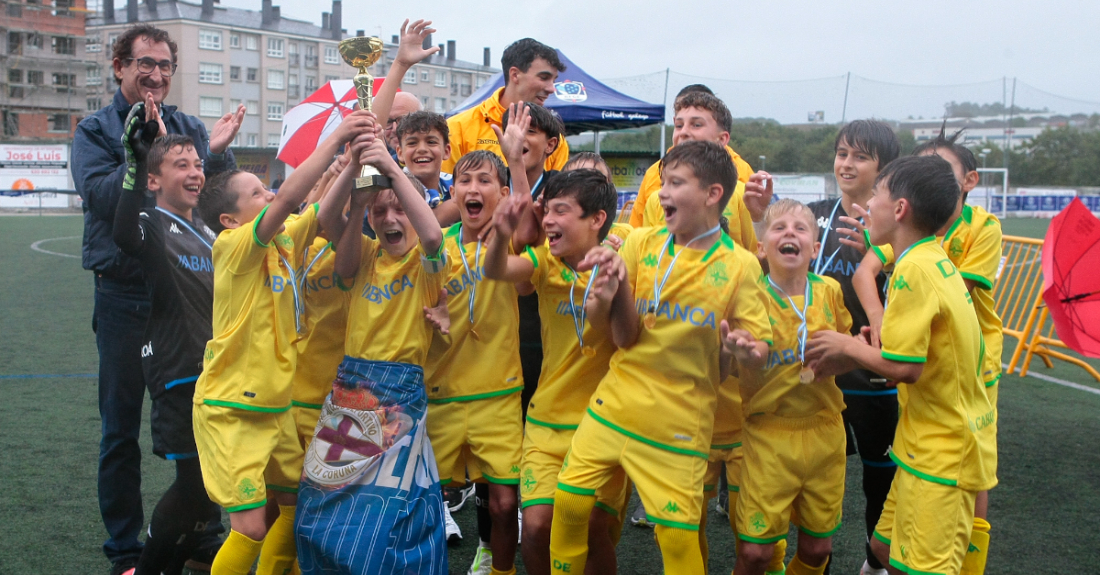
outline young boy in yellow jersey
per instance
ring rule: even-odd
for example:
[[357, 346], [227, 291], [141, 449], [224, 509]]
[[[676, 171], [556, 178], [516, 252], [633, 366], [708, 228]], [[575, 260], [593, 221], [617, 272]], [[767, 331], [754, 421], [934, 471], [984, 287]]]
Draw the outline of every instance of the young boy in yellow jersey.
[[[278, 196], [268, 192], [253, 173], [227, 172], [209, 180], [200, 198], [200, 210], [218, 236], [213, 246], [214, 280], [213, 338], [206, 346], [204, 369], [196, 385], [193, 418], [204, 482], [211, 499], [229, 512], [231, 531], [212, 566], [213, 575], [247, 573], [258, 555], [261, 559], [258, 573], [265, 575], [290, 569], [296, 555], [293, 533], [296, 496], [303, 456], [291, 412], [291, 383], [297, 358], [295, 342], [304, 327], [296, 266], [304, 247], [312, 244], [317, 231], [316, 204], [295, 220], [285, 223], [321, 176], [336, 151], [372, 125], [368, 112], [353, 112], [284, 183]], [[264, 508], [269, 487], [280, 505], [280, 517], [268, 530]]]
[[[547, 186], [543, 194], [545, 213], [542, 223], [549, 241], [518, 256], [509, 255], [509, 240], [526, 211], [520, 202], [508, 201], [498, 207], [484, 269], [490, 279], [532, 284], [538, 294], [544, 354], [538, 387], [528, 407], [523, 444], [520, 490], [524, 512], [522, 547], [525, 567], [530, 574], [547, 575], [551, 572], [549, 550], [551, 524], [557, 478], [574, 433], [591, 396], [604, 375], [615, 348], [608, 332], [587, 325], [585, 307], [596, 273], [576, 271], [578, 263], [608, 235], [617, 205], [616, 190], [603, 174], [594, 170], [576, 170], [557, 175]], [[600, 489], [590, 523], [589, 546], [593, 553], [586, 570], [591, 573], [615, 573], [616, 567], [612, 529], [620, 525], [626, 497], [626, 477], [621, 473]]]
[[791, 520], [799, 526], [797, 553], [785, 570], [790, 575], [821, 575], [830, 556], [832, 536], [840, 526], [845, 480], [845, 432], [841, 416], [844, 405], [843, 396], [830, 374], [817, 377], [805, 364], [805, 346], [810, 335], [824, 329], [848, 335], [852, 321], [844, 305], [839, 282], [809, 273], [810, 264], [820, 247], [815, 216], [804, 204], [787, 198], [770, 205], [764, 217], [765, 229], [759, 252], [768, 262], [769, 315], [773, 326], [773, 345], [764, 371], [746, 370], [740, 377], [740, 393], [742, 401], [744, 458], [741, 468], [741, 491], [736, 506], [736, 527], [739, 539], [736, 575], [760, 575], [766, 572], [777, 541], [785, 541]]
[[[305, 575], [325, 573], [440, 572], [446, 569], [443, 502], [431, 447], [425, 436], [427, 404], [422, 368], [434, 330], [422, 315], [440, 299], [446, 264], [441, 230], [423, 196], [392, 158], [381, 138], [374, 138], [363, 149], [352, 148], [353, 160], [334, 184], [320, 216], [327, 229], [340, 236], [334, 247], [337, 284], [350, 297], [344, 356], [306, 457], [296, 530], [302, 571]], [[374, 165], [391, 183], [391, 189], [350, 190], [363, 165]], [[359, 225], [367, 211], [377, 240], [363, 234]], [[350, 191], [352, 204], [346, 219], [342, 211]]]
[[[753, 231], [752, 222], [762, 219], [763, 212], [771, 198], [771, 189], [767, 185], [767, 173], [753, 174], [750, 165], [728, 146], [732, 124], [732, 116], [724, 103], [703, 85], [694, 85], [681, 90], [674, 102], [674, 119], [673, 146], [688, 141], [714, 141], [724, 146], [736, 168], [740, 185], [735, 190], [727, 209], [731, 223], [730, 235], [736, 240], [741, 239], [755, 250], [756, 240], [754, 233], [749, 243], [747, 234]], [[659, 201], [654, 199], [661, 186], [659, 160], [646, 170], [631, 212], [629, 222], [634, 227], [652, 226], [659, 227], [663, 226]]]
[[819, 332], [812, 337], [807, 352], [811, 367], [821, 375], [840, 372], [858, 365], [898, 382], [901, 411], [890, 455], [898, 468], [872, 540], [872, 549], [892, 573], [959, 573], [971, 537], [976, 493], [996, 485], [996, 415], [980, 378], [983, 355], [981, 330], [963, 279], [933, 235], [946, 224], [956, 206], [960, 192], [949, 162], [933, 155], [895, 159], [878, 177], [868, 211], [869, 237], [873, 245], [889, 244], [898, 255], [890, 285], [879, 350], [866, 337], [858, 339], [830, 332]]
[[599, 264], [599, 278], [593, 288], [598, 302], [588, 316], [595, 326], [608, 325], [617, 348], [608, 372], [598, 386], [579, 425], [558, 479], [551, 536], [551, 565], [554, 573], [580, 573], [586, 564], [589, 517], [596, 500], [595, 492], [622, 468], [636, 485], [651, 522], [655, 523], [666, 572], [698, 574], [704, 571], [698, 533], [715, 406], [715, 387], [729, 375], [734, 357], [742, 370], [763, 368], [771, 335], [760, 266], [754, 254], [737, 246], [718, 226], [720, 214], [732, 194], [738, 175], [724, 148], [715, 142], [687, 142], [673, 148], [663, 161], [661, 198], [668, 227], [634, 229], [618, 253], [602, 248], [589, 254], [577, 269], [584, 272]]
[[494, 153], [480, 149], [464, 156], [456, 163], [453, 189], [462, 220], [444, 231], [444, 248], [451, 263], [445, 282], [451, 323], [449, 335], [433, 338], [424, 369], [429, 402], [428, 435], [433, 445], [443, 485], [464, 483], [468, 474], [471, 481], [488, 484], [489, 512], [493, 520], [488, 542], [493, 573], [513, 572], [518, 535], [516, 488], [519, 482], [522, 434], [520, 395], [524, 385], [519, 356], [519, 317], [515, 285], [484, 280], [483, 269], [486, 247], [480, 236], [490, 228], [495, 208], [509, 194], [503, 162]]
[[[994, 308], [992, 288], [1001, 259], [1001, 227], [998, 219], [980, 207], [964, 203], [968, 194], [979, 182], [976, 159], [970, 150], [956, 142], [960, 132], [948, 137], [942, 128], [938, 137], [914, 148], [913, 155], [937, 155], [950, 163], [962, 193], [948, 225], [937, 232], [937, 239], [959, 271], [971, 296], [982, 332], [985, 349], [981, 376], [992, 406], [997, 407], [998, 382], [1001, 376], [1001, 355], [1003, 342], [1002, 323]], [[878, 345], [884, 310], [874, 277], [886, 267], [893, 267], [895, 255], [888, 245], [872, 247], [853, 276], [853, 283], [870, 321], [872, 345]], [[964, 574], [977, 575], [983, 572], [988, 551], [990, 526], [988, 522], [988, 491], [977, 494], [974, 529], [963, 570]]]

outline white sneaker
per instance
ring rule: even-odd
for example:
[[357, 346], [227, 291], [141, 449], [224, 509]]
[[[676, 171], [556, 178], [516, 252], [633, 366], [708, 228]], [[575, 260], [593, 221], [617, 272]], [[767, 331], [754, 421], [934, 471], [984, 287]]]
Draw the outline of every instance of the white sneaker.
[[870, 566], [866, 559], [860, 571], [860, 575], [888, 575], [888, 571], [885, 569], [876, 569]]
[[473, 561], [466, 575], [491, 575], [492, 567], [492, 551], [485, 542], [480, 542]]
[[518, 511], [518, 543], [522, 543], [522, 534], [523, 512], [521, 507]]
[[461, 541], [462, 537], [461, 531], [458, 525], [453, 519], [449, 510], [445, 504], [444, 506], [445, 518], [445, 531], [447, 543], [450, 545], [456, 545]]

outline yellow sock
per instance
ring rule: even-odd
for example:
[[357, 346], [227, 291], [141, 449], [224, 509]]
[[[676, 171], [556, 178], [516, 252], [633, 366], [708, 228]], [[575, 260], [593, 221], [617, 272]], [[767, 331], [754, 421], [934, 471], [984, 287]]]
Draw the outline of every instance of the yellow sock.
[[691, 531], [685, 529], [656, 525], [655, 532], [660, 544], [665, 573], [701, 575], [705, 574], [701, 552], [699, 548], [699, 535]]
[[771, 560], [765, 570], [765, 575], [782, 575], [785, 571], [784, 561], [787, 548], [787, 543], [786, 539], [781, 539], [775, 543]]
[[211, 575], [247, 575], [251, 569], [253, 564], [261, 552], [262, 541], [256, 541], [236, 531], [231, 530], [217, 554], [214, 560], [210, 571]]
[[975, 517], [969, 545], [959, 575], [983, 575], [986, 566], [991, 526], [985, 519]]
[[491, 567], [491, 575], [516, 575], [516, 569], [514, 565], [512, 568], [507, 571], [500, 571], [496, 569]]
[[256, 573], [258, 575], [289, 575], [296, 560], [296, 545], [293, 528], [296, 507], [279, 505], [279, 517], [272, 526], [264, 540]]
[[587, 546], [588, 538], [589, 518], [596, 501], [595, 495], [581, 495], [557, 489], [555, 493], [553, 522], [551, 532], [550, 549], [552, 573], [559, 574], [563, 573], [580, 574], [584, 572], [588, 551]]
[[787, 567], [786, 570], [787, 575], [822, 575], [828, 563], [828, 558], [820, 565], [816, 567], [809, 566], [803, 562], [797, 554], [796, 554]]

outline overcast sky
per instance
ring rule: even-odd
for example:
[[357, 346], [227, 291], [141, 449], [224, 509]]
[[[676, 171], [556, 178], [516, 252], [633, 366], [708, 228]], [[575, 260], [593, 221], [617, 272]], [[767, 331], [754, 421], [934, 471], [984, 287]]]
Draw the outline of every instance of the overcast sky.
[[[831, 94], [829, 102], [800, 101], [792, 106], [830, 108], [827, 120], [837, 122], [834, 99], [842, 98], [844, 74], [889, 83], [917, 85], [952, 85], [996, 82], [948, 90], [907, 90], [860, 81], [865, 99], [884, 100], [898, 97], [896, 92], [925, 93], [928, 100], [1000, 100], [1002, 76], [1015, 77], [1033, 88], [1084, 102], [1063, 101], [1026, 88], [1018, 90], [1018, 105], [1037, 103], [1060, 111], [1100, 111], [1100, 3], [1093, 0], [1050, 0], [1046, 2], [944, 0], [904, 1], [781, 1], [732, 2], [728, 0], [603, 2], [597, 0], [525, 1], [376, 2], [344, 0], [343, 25], [352, 35], [359, 28], [388, 41], [406, 17], [432, 19], [438, 31], [433, 42], [457, 41], [457, 58], [480, 63], [483, 47], [490, 47], [495, 68], [501, 53], [510, 42], [528, 35], [558, 48], [597, 79], [616, 78], [665, 70], [710, 78], [765, 82], [831, 78], [824, 82], [761, 87], [764, 92], [822, 92]], [[331, 1], [276, 0], [284, 16], [320, 23], [321, 12], [331, 10]], [[260, 0], [222, 0], [223, 5], [259, 10]], [[730, 85], [721, 95], [729, 102], [738, 85]], [[733, 115], [758, 115], [751, 105]], [[942, 109], [943, 101], [936, 101], [928, 110]], [[864, 113], [883, 113], [872, 107], [859, 110]], [[640, 88], [638, 97], [654, 93]]]

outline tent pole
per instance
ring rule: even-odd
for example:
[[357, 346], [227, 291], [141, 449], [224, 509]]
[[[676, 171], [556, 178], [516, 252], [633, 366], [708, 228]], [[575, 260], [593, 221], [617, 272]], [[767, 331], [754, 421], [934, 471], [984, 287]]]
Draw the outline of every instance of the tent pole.
[[[660, 133], [659, 156], [663, 158], [666, 148], [666, 134], [665, 123], [663, 120], [660, 125]], [[666, 67], [666, 71], [663, 106], [667, 114], [667, 101], [668, 91], [669, 73], [670, 69]]]
[[594, 150], [596, 154], [600, 154], [600, 133], [597, 129], [594, 132]]

